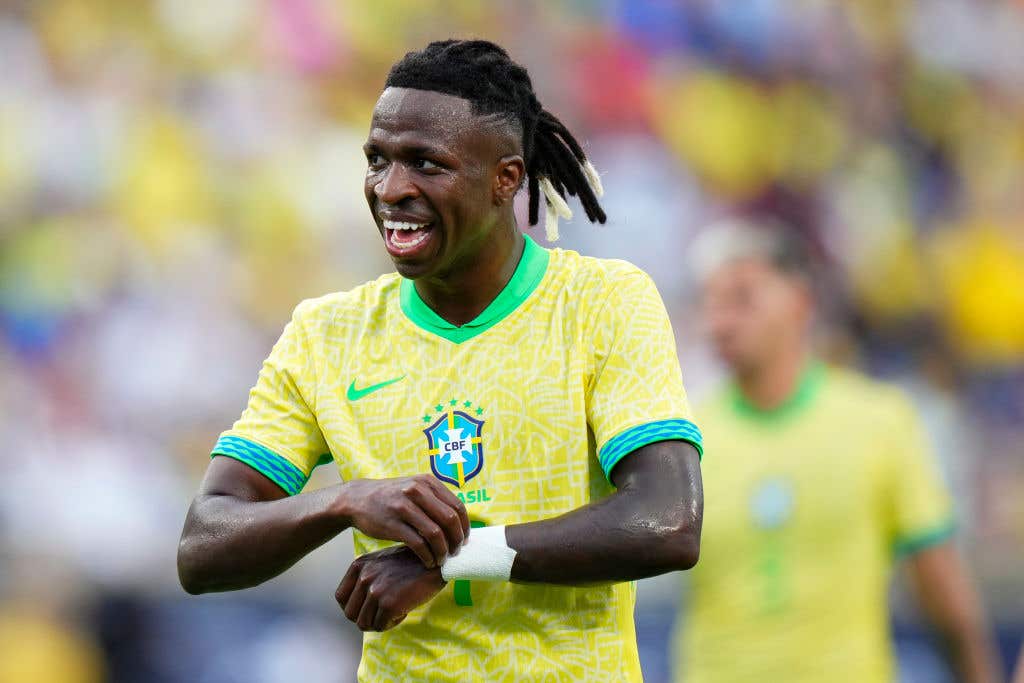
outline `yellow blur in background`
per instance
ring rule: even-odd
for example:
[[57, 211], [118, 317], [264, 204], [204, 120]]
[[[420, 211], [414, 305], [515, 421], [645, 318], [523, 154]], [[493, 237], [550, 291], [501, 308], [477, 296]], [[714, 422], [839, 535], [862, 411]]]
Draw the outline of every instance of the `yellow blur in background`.
[[[265, 587], [237, 595], [185, 599], [176, 582], [173, 557], [181, 522], [217, 434], [238, 416], [261, 362], [298, 300], [355, 285], [391, 269], [361, 195], [365, 161], [360, 150], [372, 107], [391, 62], [428, 41], [454, 36], [494, 39], [530, 69], [540, 99], [581, 138], [604, 178], [608, 226], [569, 225], [561, 246], [632, 261], [653, 275], [674, 319], [687, 386], [698, 397], [719, 378], [698, 327], [686, 250], [700, 228], [729, 213], [774, 217], [799, 228], [833, 276], [821, 344], [833, 357], [902, 383], [917, 400], [957, 497], [964, 543], [1007, 650], [1014, 648], [1024, 617], [1024, 56], [1024, 3], [950, 0], [850, 3], [804, 0], [481, 2], [460, 1], [196, 0], [17, 0], [0, 5], [0, 427], [5, 487], [0, 494], [0, 681], [348, 681], [358, 657], [357, 640], [330, 597], [352, 554], [346, 539], [337, 540]], [[641, 586], [637, 620], [647, 681], [667, 681], [664, 633], [676, 584], [663, 581]], [[896, 600], [905, 681], [938, 681], [917, 641], [916, 615]], [[62, 586], [46, 599], [40, 576]]]

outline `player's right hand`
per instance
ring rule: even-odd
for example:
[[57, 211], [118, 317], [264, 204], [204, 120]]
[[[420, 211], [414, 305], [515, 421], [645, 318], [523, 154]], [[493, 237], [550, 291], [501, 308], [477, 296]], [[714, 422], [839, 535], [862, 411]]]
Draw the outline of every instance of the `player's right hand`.
[[355, 559], [347, 571], [335, 594], [336, 600], [348, 618], [364, 631], [385, 631], [401, 623], [412, 610], [432, 599], [446, 584], [439, 570], [424, 568], [417, 557], [407, 547], [397, 546], [365, 554]]
[[415, 553], [427, 568], [438, 567], [462, 545], [469, 532], [468, 514], [463, 503], [438, 480], [428, 475], [387, 479], [357, 479], [341, 484], [338, 500], [340, 514], [347, 523], [373, 538], [397, 541], [406, 545]]

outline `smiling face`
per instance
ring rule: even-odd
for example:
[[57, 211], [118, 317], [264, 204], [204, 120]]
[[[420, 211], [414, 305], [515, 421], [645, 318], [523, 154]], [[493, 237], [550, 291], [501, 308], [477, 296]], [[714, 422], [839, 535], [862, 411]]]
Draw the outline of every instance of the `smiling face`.
[[502, 233], [495, 229], [503, 222], [514, 221], [510, 202], [523, 178], [524, 167], [513, 128], [499, 118], [473, 114], [469, 100], [431, 91], [390, 87], [383, 91], [374, 110], [365, 150], [368, 165], [364, 190], [371, 212], [398, 272], [408, 279], [433, 278], [444, 279], [449, 274], [474, 263]]

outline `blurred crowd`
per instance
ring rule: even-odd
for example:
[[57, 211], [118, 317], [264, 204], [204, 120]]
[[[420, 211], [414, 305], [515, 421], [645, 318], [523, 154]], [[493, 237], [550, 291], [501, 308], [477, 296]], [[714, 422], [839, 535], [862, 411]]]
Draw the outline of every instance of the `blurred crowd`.
[[[5, 485], [0, 493], [0, 681], [346, 681], [358, 657], [358, 641], [331, 601], [352, 551], [340, 538], [267, 587], [239, 595], [186, 598], [175, 581], [176, 537], [217, 435], [237, 417], [266, 354], [298, 300], [355, 285], [391, 269], [362, 197], [363, 143], [370, 112], [391, 63], [410, 49], [449, 36], [492, 38], [529, 68], [542, 102], [578, 135], [604, 177], [608, 225], [570, 224], [559, 246], [628, 259], [652, 273], [673, 316], [688, 386], [697, 399], [720, 376], [699, 331], [695, 283], [687, 275], [687, 248], [700, 230], [729, 214], [773, 218], [799, 228], [820, 260], [826, 309], [819, 342], [830, 357], [902, 383], [917, 399], [959, 500], [962, 538], [990, 610], [1010, 643], [1024, 620], [1024, 61], [1024, 2], [958, 0], [835, 2], [824, 0], [569, 0], [562, 2], [251, 0], [4, 0], [0, 5], [0, 453]], [[662, 581], [641, 594], [640, 636], [672, 587]], [[656, 647], [659, 627], [650, 626], [648, 681], [664, 680]], [[906, 681], [918, 670], [907, 656]]]

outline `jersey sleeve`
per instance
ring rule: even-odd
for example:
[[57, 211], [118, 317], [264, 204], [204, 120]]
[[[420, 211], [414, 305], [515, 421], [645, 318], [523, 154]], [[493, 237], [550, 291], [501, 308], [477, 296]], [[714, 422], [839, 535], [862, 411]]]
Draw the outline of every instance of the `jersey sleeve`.
[[592, 373], [587, 388], [587, 421], [594, 435], [600, 465], [610, 482], [610, 473], [623, 457], [647, 444], [668, 440], [683, 440], [692, 444], [703, 455], [702, 435], [693, 422], [682, 380], [673, 331], [663, 303], [650, 276], [635, 268], [617, 279], [602, 303], [593, 328]]
[[317, 422], [311, 401], [316, 381], [311, 349], [302, 322], [302, 308], [300, 304], [264, 363], [255, 385], [250, 392], [247, 407], [231, 428], [220, 436], [210, 456], [231, 457], [247, 464], [278, 484], [289, 495], [299, 494], [316, 465], [330, 460], [330, 453]]
[[890, 535], [894, 551], [898, 555], [908, 555], [945, 541], [952, 535], [955, 526], [951, 498], [930, 447], [922, 424], [909, 400], [901, 396], [892, 410], [895, 421], [891, 429], [889, 452], [884, 454], [887, 460], [886, 508]]

